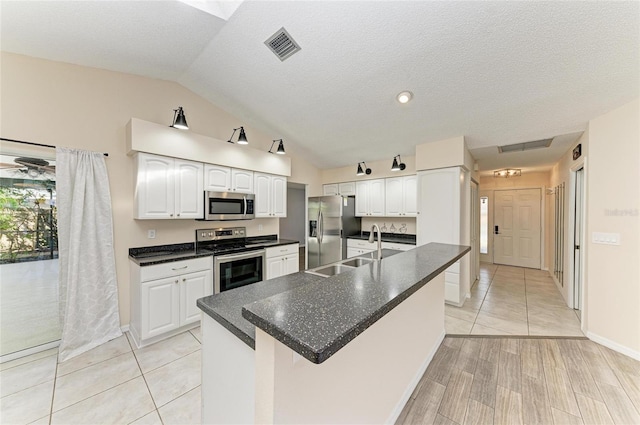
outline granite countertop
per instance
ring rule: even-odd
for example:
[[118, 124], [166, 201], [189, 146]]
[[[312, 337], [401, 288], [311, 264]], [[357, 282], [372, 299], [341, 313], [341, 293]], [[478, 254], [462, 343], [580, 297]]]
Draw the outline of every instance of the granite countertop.
[[[207, 314], [230, 331], [251, 348], [255, 350], [255, 325], [246, 320], [242, 314], [242, 308], [246, 305], [313, 283], [323, 284], [327, 278], [301, 271], [299, 272], [241, 287], [202, 298], [197, 300], [197, 305], [203, 312]], [[383, 258], [402, 252], [395, 250], [383, 249]], [[368, 253], [361, 257], [369, 257]]]
[[[136, 264], [142, 267], [146, 266], [215, 255], [209, 250], [196, 250], [195, 243], [183, 243], [179, 244], [173, 244], [133, 248], [129, 248], [129, 259]], [[300, 243], [295, 240], [279, 239], [274, 235], [269, 236], [248, 237], [244, 248], [237, 248], [227, 253], [239, 253], [257, 249], [285, 245], [295, 244]]]
[[255, 326], [259, 327], [312, 362], [321, 363], [468, 252], [470, 248], [465, 246], [431, 243], [406, 252], [383, 250], [383, 259], [381, 263], [374, 262], [327, 278], [303, 272], [299, 272], [199, 299], [196, 304], [204, 312], [217, 321], [252, 348], [255, 348]]
[[[382, 233], [382, 241], [385, 242], [398, 243], [416, 245], [416, 235], [412, 234], [390, 233]], [[359, 234], [348, 236], [347, 239], [368, 240], [370, 232], [364, 231]], [[377, 240], [377, 235], [374, 239]]]

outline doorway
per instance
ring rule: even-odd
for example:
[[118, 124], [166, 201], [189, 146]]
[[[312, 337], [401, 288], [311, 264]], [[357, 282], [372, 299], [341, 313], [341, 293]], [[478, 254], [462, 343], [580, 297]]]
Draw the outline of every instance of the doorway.
[[496, 190], [494, 201], [494, 263], [498, 264], [539, 269], [541, 265], [541, 189], [518, 189], [516, 190]]
[[584, 238], [583, 234], [584, 212], [584, 167], [575, 171], [574, 178], [574, 198], [573, 241], [573, 308], [578, 311], [582, 310], [583, 275], [582, 274], [583, 266]]
[[306, 267], [306, 228], [306, 185], [297, 183], [287, 182], [287, 216], [279, 220], [279, 237], [283, 239], [288, 239], [298, 241], [299, 245], [299, 270], [304, 270]]

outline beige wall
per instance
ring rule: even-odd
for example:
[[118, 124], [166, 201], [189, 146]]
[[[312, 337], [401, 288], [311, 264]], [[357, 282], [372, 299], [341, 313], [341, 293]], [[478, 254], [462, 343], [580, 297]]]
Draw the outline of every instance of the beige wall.
[[321, 170], [321, 178], [322, 184], [327, 184], [354, 181], [367, 180], [416, 174], [415, 161], [415, 156], [401, 156], [402, 162], [406, 164], [406, 169], [402, 171], [391, 171], [391, 167], [393, 162], [393, 158], [389, 158], [388, 160], [368, 162], [366, 164], [372, 171], [371, 175], [356, 176], [357, 164], [350, 165], [345, 167], [334, 168]]
[[[126, 155], [125, 126], [132, 117], [156, 123], [170, 125], [173, 117], [173, 110], [179, 106], [184, 108], [191, 131], [226, 141], [234, 128], [244, 124], [251, 147], [267, 151], [277, 134], [266, 135], [251, 127], [177, 83], [91, 68], [43, 60], [2, 52], [1, 97], [2, 115], [0, 121], [2, 137], [110, 153], [106, 161], [110, 179], [114, 225], [114, 241], [119, 292], [121, 324], [129, 323], [129, 297], [128, 248], [134, 247], [193, 241], [195, 228], [212, 227], [221, 223], [189, 220], [133, 220], [133, 159]], [[287, 154], [292, 160], [290, 181], [309, 185], [309, 195], [321, 194], [320, 173], [317, 168], [294, 154], [296, 144], [285, 139]], [[278, 219], [257, 219], [252, 221], [224, 222], [224, 226], [241, 225], [247, 227], [249, 235], [278, 233]], [[146, 239], [147, 229], [156, 229], [157, 239]]]
[[[587, 166], [587, 229], [586, 238], [587, 242], [586, 323], [589, 334], [593, 339], [603, 338], [628, 350], [627, 353], [640, 359], [640, 213], [640, 100], [636, 100], [590, 121]], [[620, 233], [620, 246], [595, 244], [590, 241], [593, 232]]]
[[451, 167], [456, 166], [463, 166], [472, 171], [474, 167], [468, 167], [467, 162], [472, 158], [468, 152], [463, 136], [459, 136], [453, 138], [421, 144], [416, 146], [416, 170], [427, 170]]

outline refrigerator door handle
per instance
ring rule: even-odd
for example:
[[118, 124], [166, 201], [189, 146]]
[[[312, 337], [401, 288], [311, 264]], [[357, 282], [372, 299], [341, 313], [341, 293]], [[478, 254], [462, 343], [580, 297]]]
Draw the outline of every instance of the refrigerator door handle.
[[324, 227], [323, 218], [322, 212], [320, 210], [318, 217], [318, 236], [317, 234], [318, 241], [320, 244], [322, 243]]

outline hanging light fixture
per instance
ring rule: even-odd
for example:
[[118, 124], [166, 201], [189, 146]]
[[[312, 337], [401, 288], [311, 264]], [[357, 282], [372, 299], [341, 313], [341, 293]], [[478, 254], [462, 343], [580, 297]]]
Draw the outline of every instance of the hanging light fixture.
[[230, 143], [234, 143], [232, 140], [233, 136], [234, 136], [236, 131], [240, 129], [240, 131], [237, 143], [240, 144], [248, 144], [248, 143], [244, 129], [242, 125], [241, 127], [232, 129], [234, 130], [231, 136], [228, 141]]
[[406, 168], [406, 164], [401, 162], [401, 159], [399, 153], [398, 155], [394, 157], [393, 162], [391, 169], [393, 171], [398, 171], [405, 170]]
[[171, 127], [183, 130], [188, 130], [188, 126], [183, 109], [182, 107], [178, 107], [178, 109], [174, 109], [174, 117], [172, 125], [169, 127]]
[[[365, 175], [370, 175], [372, 171], [371, 169], [367, 167], [365, 161], [358, 163], [357, 171], [356, 175], [359, 176]], [[363, 170], [362, 164], [364, 164], [364, 168], [365, 167]]]
[[[282, 139], [277, 139], [272, 141], [272, 144], [269, 150], [269, 153], [274, 153], [282, 155], [286, 154], [285, 153], [285, 151]], [[278, 142], [279, 140], [279, 144], [275, 153], [272, 150], [275, 143]]]
[[510, 169], [508, 168], [506, 169], [494, 171], [494, 178], [497, 177], [502, 177], [507, 178], [517, 176], [521, 176], [521, 169]]

